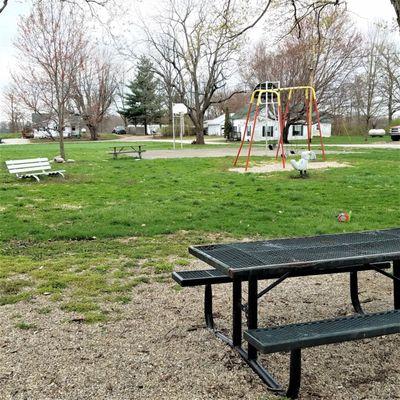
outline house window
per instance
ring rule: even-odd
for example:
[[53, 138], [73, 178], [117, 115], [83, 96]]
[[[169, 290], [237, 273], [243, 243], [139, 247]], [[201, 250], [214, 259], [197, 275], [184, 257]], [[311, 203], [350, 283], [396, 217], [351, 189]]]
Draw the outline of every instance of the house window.
[[247, 136], [250, 136], [251, 134], [251, 126], [248, 126], [247, 129]]
[[273, 137], [273, 126], [267, 126], [263, 125], [262, 128], [262, 137]]
[[303, 126], [301, 125], [293, 125], [292, 136], [303, 136]]

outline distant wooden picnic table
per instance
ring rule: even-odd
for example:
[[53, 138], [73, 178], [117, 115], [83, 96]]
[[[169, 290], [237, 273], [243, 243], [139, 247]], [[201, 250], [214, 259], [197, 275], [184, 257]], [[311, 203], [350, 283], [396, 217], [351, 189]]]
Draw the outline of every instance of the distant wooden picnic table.
[[126, 145], [122, 146], [114, 146], [110, 148], [113, 150], [108, 153], [112, 154], [114, 159], [117, 159], [118, 155], [125, 154], [137, 154], [137, 157], [133, 157], [137, 159], [142, 159], [142, 153], [146, 151], [144, 148], [143, 150], [141, 145], [136, 146], [130, 145]]

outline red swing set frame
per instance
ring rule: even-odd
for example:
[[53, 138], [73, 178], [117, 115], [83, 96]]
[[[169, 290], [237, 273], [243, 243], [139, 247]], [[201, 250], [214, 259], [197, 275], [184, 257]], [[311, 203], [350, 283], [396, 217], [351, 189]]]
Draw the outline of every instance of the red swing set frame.
[[[275, 159], [277, 160], [280, 152], [283, 169], [286, 165], [286, 153], [284, 147], [283, 132], [290, 110], [290, 103], [294, 91], [303, 91], [304, 93], [307, 124], [307, 147], [310, 152], [311, 148], [312, 128], [313, 123], [312, 118], [314, 107], [317, 125], [317, 129], [319, 134], [322, 156], [323, 160], [326, 161], [326, 155], [322, 135], [320, 117], [315, 90], [312, 86], [299, 86], [293, 87], [274, 89], [257, 89], [253, 91], [250, 101], [245, 123], [244, 130], [240, 145], [235, 159], [233, 165], [236, 166], [245, 142], [246, 134], [249, 124], [251, 114], [254, 102], [256, 104], [254, 116], [246, 159], [245, 171], [248, 170], [254, 138], [256, 124], [260, 111], [260, 106], [263, 94], [271, 94], [277, 97], [277, 102], [279, 138]], [[285, 112], [282, 111], [282, 102], [281, 93], [287, 91], [287, 98]]]

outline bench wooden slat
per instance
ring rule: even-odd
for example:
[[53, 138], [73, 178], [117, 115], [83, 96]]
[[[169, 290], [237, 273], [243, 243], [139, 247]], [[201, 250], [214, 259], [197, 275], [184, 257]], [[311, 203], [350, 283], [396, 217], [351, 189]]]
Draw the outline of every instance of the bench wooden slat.
[[49, 163], [45, 164], [44, 163], [42, 164], [30, 164], [32, 165], [26, 164], [20, 164], [23, 166], [15, 166], [7, 167], [10, 172], [13, 171], [17, 172], [20, 171], [35, 171], [43, 169], [51, 169], [51, 165]]
[[10, 171], [10, 169], [17, 170], [27, 168], [46, 167], [50, 167], [50, 163], [48, 162], [41, 162], [33, 164], [26, 163], [28, 164], [9, 165], [7, 167]]
[[357, 315], [326, 320], [278, 326], [264, 329], [255, 329], [244, 332], [244, 339], [261, 352], [264, 353], [271, 353], [329, 344], [362, 339], [391, 334], [400, 333], [400, 310], [389, 311], [371, 314]]
[[38, 172], [43, 171], [43, 172], [46, 171], [51, 170], [51, 166], [49, 164], [48, 166], [44, 166], [30, 167], [19, 169], [9, 169], [10, 174], [11, 173], [18, 174], [22, 173], [38, 171]]
[[7, 160], [6, 163], [7, 166], [10, 165], [26, 164], [27, 163], [31, 164], [32, 163], [45, 162], [49, 162], [48, 158], [37, 158], [33, 159], [29, 159], [13, 160]]

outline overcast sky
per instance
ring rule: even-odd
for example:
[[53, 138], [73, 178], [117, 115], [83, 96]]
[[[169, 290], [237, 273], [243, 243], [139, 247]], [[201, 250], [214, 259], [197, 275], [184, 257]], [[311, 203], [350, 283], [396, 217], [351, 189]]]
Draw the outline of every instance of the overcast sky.
[[[15, 51], [13, 47], [13, 41], [17, 32], [17, 22], [20, 16], [26, 14], [29, 10], [29, 1], [17, 0], [11, 0], [8, 7], [0, 15], [0, 94], [4, 86], [10, 82], [10, 73], [15, 62]], [[361, 29], [366, 30], [368, 25], [378, 20], [384, 20], [392, 23], [395, 16], [393, 8], [389, 0], [348, 0], [348, 8], [354, 21]], [[145, 1], [140, 3], [145, 15], [146, 13], [146, 8], [154, 7], [153, 1]], [[138, 5], [137, 1], [132, 1], [132, 8], [137, 9]], [[126, 7], [128, 2], [123, 2]], [[159, 0], [160, 4], [163, 1]]]

